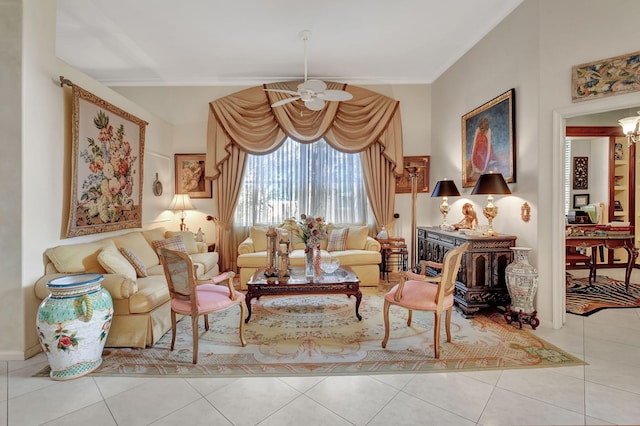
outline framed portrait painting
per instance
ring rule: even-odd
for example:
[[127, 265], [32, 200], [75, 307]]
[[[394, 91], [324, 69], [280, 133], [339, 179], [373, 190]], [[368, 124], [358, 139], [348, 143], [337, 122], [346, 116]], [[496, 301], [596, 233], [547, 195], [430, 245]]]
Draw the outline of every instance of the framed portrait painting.
[[212, 190], [211, 181], [205, 179], [205, 164], [206, 154], [175, 154], [175, 194], [189, 194], [190, 198], [212, 198]]
[[462, 181], [463, 187], [473, 187], [481, 174], [492, 172], [501, 173], [507, 183], [516, 182], [515, 141], [515, 89], [511, 89], [462, 116]]
[[403, 193], [412, 193], [411, 182], [411, 171], [416, 172], [417, 184], [417, 193], [425, 192], [429, 192], [430, 156], [405, 156], [403, 159], [403, 174], [396, 178], [396, 194]]
[[72, 85], [72, 145], [70, 209], [66, 237], [71, 237], [134, 228], [142, 228], [142, 202], [143, 162], [146, 122], [136, 117], [77, 86]]

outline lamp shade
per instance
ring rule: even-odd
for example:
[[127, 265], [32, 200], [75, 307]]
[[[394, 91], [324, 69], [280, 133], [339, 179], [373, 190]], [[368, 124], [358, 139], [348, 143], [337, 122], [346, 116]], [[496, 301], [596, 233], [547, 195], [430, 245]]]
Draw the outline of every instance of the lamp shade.
[[446, 180], [441, 180], [437, 182], [430, 197], [460, 196], [459, 190], [456, 186], [454, 181], [445, 179]]
[[175, 194], [170, 205], [169, 210], [178, 210], [182, 211], [195, 209], [191, 203], [190, 198], [188, 194]]
[[485, 174], [482, 174], [477, 181], [475, 186], [470, 195], [482, 194], [486, 195], [497, 194], [511, 194], [511, 193], [503, 176], [499, 173], [489, 173]]

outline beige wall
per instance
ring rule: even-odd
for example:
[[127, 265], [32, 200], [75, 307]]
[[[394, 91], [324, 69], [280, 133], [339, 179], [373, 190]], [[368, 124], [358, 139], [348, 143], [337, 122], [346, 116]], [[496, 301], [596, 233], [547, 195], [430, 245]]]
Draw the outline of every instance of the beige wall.
[[[0, 110], [0, 121], [11, 123], [8, 127], [3, 126], [3, 153], [0, 157], [0, 164], [5, 177], [0, 187], [7, 211], [3, 211], [0, 235], [2, 274], [0, 281], [0, 359], [21, 359], [32, 355], [40, 350], [35, 330], [35, 319], [38, 302], [33, 293], [33, 284], [43, 273], [42, 254], [47, 247], [102, 238], [110, 234], [63, 239], [61, 234], [66, 222], [65, 210], [68, 204], [64, 200], [68, 190], [68, 164], [70, 133], [70, 117], [65, 110], [64, 98], [69, 89], [63, 89], [56, 82], [60, 74], [98, 96], [148, 122], [144, 160], [147, 177], [159, 159], [167, 158], [166, 185], [172, 184], [172, 126], [134, 103], [91, 79], [55, 58], [55, 3], [35, 0], [18, 1], [0, 1], [0, 43], [8, 47], [9, 58], [4, 57], [0, 63], [3, 86], [7, 82], [12, 88], [2, 87], [2, 106]], [[171, 194], [161, 197], [152, 197], [150, 180], [146, 178], [143, 190], [143, 226], [154, 226], [173, 219], [173, 215], [167, 216], [164, 210], [170, 201]], [[22, 76], [5, 81], [5, 76]]]
[[22, 245], [21, 221], [22, 209], [21, 142], [22, 94], [21, 74], [22, 70], [21, 47], [22, 19], [21, 2], [17, 0], [0, 0], [0, 51], [3, 55], [0, 61], [0, 121], [2, 153], [0, 157], [0, 169], [3, 175], [0, 185], [0, 197], [3, 201], [0, 207], [0, 267], [0, 327], [0, 348], [7, 348], [7, 358], [18, 359], [22, 356], [21, 340], [24, 334], [22, 321], [15, 321], [14, 318], [25, 318], [21, 285], [21, 259], [20, 252]]
[[[495, 204], [499, 207], [499, 213], [494, 222], [494, 227], [498, 232], [518, 236], [518, 246], [536, 247], [539, 224], [537, 181], [540, 163], [538, 150], [539, 132], [537, 124], [538, 108], [539, 82], [539, 45], [538, 41], [539, 21], [536, 2], [526, 1], [433, 83], [432, 100], [433, 122], [440, 124], [432, 130], [432, 156], [438, 159], [432, 170], [432, 179], [437, 180], [445, 177], [455, 180], [462, 197], [450, 199], [451, 211], [448, 218], [450, 224], [462, 219], [461, 208], [465, 202], [473, 203], [481, 224], [488, 223], [481, 213], [486, 201], [486, 196], [470, 196], [471, 188], [462, 188], [462, 177], [461, 116], [510, 89], [515, 87], [516, 147], [516, 183], [510, 185], [513, 196], [496, 198]], [[520, 218], [520, 207], [525, 200], [531, 207], [531, 220], [525, 224]], [[539, 250], [534, 250], [529, 257], [532, 264], [538, 265]], [[550, 318], [550, 311], [538, 306], [540, 318]], [[545, 292], [544, 284], [540, 283], [540, 292]]]

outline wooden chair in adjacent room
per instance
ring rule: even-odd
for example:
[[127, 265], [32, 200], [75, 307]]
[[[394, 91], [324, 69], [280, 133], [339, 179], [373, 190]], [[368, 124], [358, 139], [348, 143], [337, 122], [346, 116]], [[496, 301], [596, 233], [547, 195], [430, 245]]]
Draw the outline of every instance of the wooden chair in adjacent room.
[[445, 255], [442, 263], [429, 262], [425, 264], [431, 268], [442, 270], [441, 274], [437, 276], [430, 276], [415, 274], [405, 274], [399, 283], [386, 294], [383, 311], [385, 328], [385, 335], [381, 345], [385, 349], [389, 338], [389, 312], [391, 304], [408, 310], [407, 326], [411, 326], [412, 310], [429, 311], [434, 311], [434, 351], [436, 360], [440, 355], [440, 332], [442, 315], [443, 311], [446, 315], [445, 324], [447, 342], [451, 342], [451, 335], [450, 328], [456, 278], [461, 264], [462, 255], [469, 248], [469, 243], [462, 245], [449, 250]]
[[[196, 280], [195, 270], [191, 259], [187, 253], [163, 249], [159, 249], [159, 255], [168, 285], [171, 299], [171, 314], [172, 330], [171, 351], [175, 348], [177, 314], [191, 316], [191, 323], [193, 338], [193, 364], [197, 364], [199, 335], [198, 330], [198, 320], [200, 316], [204, 316], [204, 322], [205, 330], [209, 330], [208, 315], [236, 306], [240, 306], [239, 333], [240, 341], [242, 346], [246, 345], [244, 334], [244, 319], [246, 315], [245, 297], [243, 293], [236, 292], [233, 286], [234, 272], [223, 273], [209, 280]], [[227, 281], [227, 286], [215, 285]]]
[[575, 247], [566, 247], [566, 252], [565, 256], [567, 269], [577, 269], [580, 263], [589, 268], [589, 284], [595, 281], [596, 278], [595, 247], [592, 248], [592, 254], [590, 255], [583, 254], [576, 251]]

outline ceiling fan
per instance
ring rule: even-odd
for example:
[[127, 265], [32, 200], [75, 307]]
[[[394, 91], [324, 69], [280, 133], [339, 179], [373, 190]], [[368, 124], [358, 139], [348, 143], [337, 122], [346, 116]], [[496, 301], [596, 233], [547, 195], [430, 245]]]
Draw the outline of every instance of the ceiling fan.
[[276, 107], [290, 103], [295, 101], [301, 99], [309, 110], [317, 111], [322, 110], [326, 101], [346, 101], [352, 99], [353, 95], [343, 90], [335, 90], [327, 89], [327, 85], [323, 81], [315, 79], [307, 79], [307, 42], [311, 34], [310, 30], [304, 30], [299, 34], [304, 41], [304, 82], [297, 86], [297, 91], [281, 89], [265, 89], [265, 91], [277, 92], [292, 95], [293, 97], [274, 102], [271, 106]]

